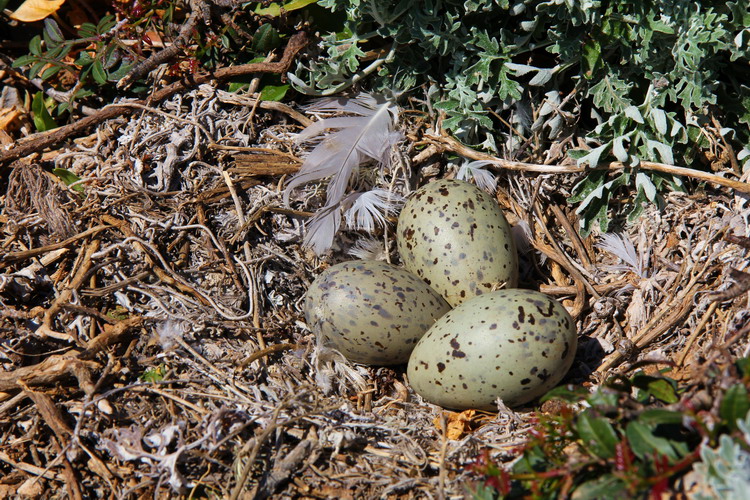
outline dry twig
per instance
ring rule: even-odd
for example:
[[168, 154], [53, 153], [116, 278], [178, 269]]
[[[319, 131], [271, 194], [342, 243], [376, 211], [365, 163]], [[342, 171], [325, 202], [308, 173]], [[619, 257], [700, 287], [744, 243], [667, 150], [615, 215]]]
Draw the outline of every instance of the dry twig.
[[285, 74], [296, 56], [308, 43], [307, 34], [300, 32], [291, 37], [285, 49], [281, 60], [275, 63], [254, 63], [218, 69], [214, 71], [185, 76], [183, 79], [153, 93], [148, 99], [141, 100], [121, 105], [113, 104], [104, 108], [96, 114], [83, 118], [76, 122], [50, 131], [35, 134], [15, 143], [11, 148], [0, 151], [0, 166], [7, 163], [54, 146], [69, 138], [83, 133], [90, 128], [105, 121], [122, 115], [128, 112], [132, 103], [145, 106], [160, 102], [179, 92], [211, 81], [222, 82], [236, 77], [253, 74], [266, 73]]

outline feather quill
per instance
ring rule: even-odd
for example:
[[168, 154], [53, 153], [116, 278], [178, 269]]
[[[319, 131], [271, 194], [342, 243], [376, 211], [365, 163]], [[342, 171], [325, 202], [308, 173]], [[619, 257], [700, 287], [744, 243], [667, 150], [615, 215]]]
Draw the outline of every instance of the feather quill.
[[357, 175], [362, 164], [368, 161], [374, 161], [380, 165], [388, 165], [391, 149], [403, 136], [394, 130], [398, 114], [398, 108], [394, 102], [365, 93], [361, 93], [352, 98], [323, 99], [306, 108], [309, 113], [348, 113], [356, 116], [343, 116], [320, 119], [301, 132], [297, 138], [297, 143], [317, 143], [308, 156], [297, 174], [290, 179], [283, 193], [284, 204], [288, 205], [291, 193], [296, 187], [330, 177], [326, 193], [326, 202], [307, 226], [305, 245], [311, 246], [318, 255], [330, 247], [342, 221], [339, 210], [352, 177]]

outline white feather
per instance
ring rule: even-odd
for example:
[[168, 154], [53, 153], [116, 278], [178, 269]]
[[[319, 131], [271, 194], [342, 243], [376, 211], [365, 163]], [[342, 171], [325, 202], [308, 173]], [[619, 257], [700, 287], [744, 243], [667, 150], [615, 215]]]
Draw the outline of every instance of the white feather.
[[320, 119], [298, 134], [297, 141], [301, 143], [308, 142], [322, 138], [310, 153], [297, 174], [289, 180], [283, 195], [284, 203], [288, 205], [292, 190], [307, 183], [330, 177], [325, 205], [309, 224], [305, 244], [311, 243], [316, 252], [329, 248], [340, 225], [340, 214], [337, 222], [331, 213], [340, 206], [352, 177], [356, 176], [362, 163], [373, 160], [379, 164], [388, 164], [391, 149], [401, 138], [401, 134], [394, 131], [399, 108], [393, 102], [367, 94], [362, 93], [353, 98], [324, 99], [306, 108], [312, 112], [341, 112], [359, 115]]
[[482, 160], [464, 163], [460, 168], [457, 174], [456, 179], [469, 181], [472, 178], [478, 187], [490, 193], [494, 193], [496, 191], [497, 181], [496, 176], [482, 167], [493, 164], [495, 163], [491, 161]]
[[601, 236], [601, 241], [596, 246], [619, 258], [625, 265], [623, 266], [612, 266], [616, 268], [633, 271], [640, 277], [646, 277], [641, 260], [632, 242], [626, 237], [622, 235], [611, 233], [606, 233]]
[[334, 237], [340, 226], [341, 222], [341, 213], [339, 209], [339, 204], [331, 206], [324, 207], [307, 223], [307, 231], [303, 240], [303, 244], [307, 247], [312, 248], [317, 255], [321, 255], [332, 246]]
[[386, 224], [386, 217], [388, 213], [393, 211], [406, 200], [401, 196], [383, 189], [374, 189], [370, 191], [362, 193], [356, 193], [347, 197], [353, 202], [350, 207], [346, 212], [345, 218], [348, 226], [353, 229], [362, 229], [368, 232], [372, 232], [377, 224], [382, 226]]

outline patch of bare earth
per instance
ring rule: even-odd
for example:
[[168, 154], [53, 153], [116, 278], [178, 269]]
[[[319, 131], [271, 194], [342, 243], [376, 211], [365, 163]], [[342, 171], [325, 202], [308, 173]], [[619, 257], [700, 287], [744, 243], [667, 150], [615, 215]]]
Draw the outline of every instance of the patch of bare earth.
[[[495, 413], [452, 413], [427, 403], [411, 391], [402, 367], [377, 368], [351, 365], [329, 350], [319, 348], [304, 322], [302, 303], [307, 286], [330, 264], [353, 257], [346, 253], [363, 235], [352, 232], [341, 234], [332, 253], [321, 260], [300, 246], [304, 221], [320, 206], [325, 187], [298, 193], [290, 208], [280, 199], [284, 179], [298, 169], [303, 155], [292, 139], [306, 119], [282, 106], [275, 110], [261, 108], [253, 98], [223, 93], [205, 85], [152, 107], [139, 107], [60, 150], [4, 167], [0, 222], [0, 497], [55, 498], [208, 496], [226, 498], [462, 498], [473, 479], [467, 467], [485, 448], [501, 463], [513, 460], [539, 404]], [[615, 224], [617, 236], [579, 238], [575, 211], [564, 202], [579, 175], [501, 171], [498, 200], [528, 241], [522, 252], [522, 286], [540, 289], [562, 301], [575, 317], [581, 340], [576, 361], [566, 382], [595, 387], [610, 374], [666, 368], [689, 389], [684, 397], [710, 397], [712, 389], [703, 385], [706, 371], [748, 353], [747, 259], [749, 206], [729, 189], [688, 182], [689, 194], [668, 193], [662, 211], [650, 206], [634, 224]], [[407, 141], [390, 170], [375, 181], [404, 195], [430, 178], [454, 175], [441, 155], [424, 153]], [[382, 255], [397, 263], [392, 228], [374, 235]], [[67, 187], [49, 172], [54, 168], [67, 169], [81, 180]], [[423, 128], [412, 122], [409, 135], [420, 139]]]

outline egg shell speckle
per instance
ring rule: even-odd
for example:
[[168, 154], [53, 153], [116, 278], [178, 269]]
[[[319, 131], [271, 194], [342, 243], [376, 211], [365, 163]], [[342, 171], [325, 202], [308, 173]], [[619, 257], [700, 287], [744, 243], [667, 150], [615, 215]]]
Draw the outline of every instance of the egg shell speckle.
[[510, 227], [495, 199], [472, 184], [458, 180], [439, 180], [430, 183], [416, 191], [404, 206], [398, 219], [397, 244], [405, 268], [424, 279], [430, 286], [443, 295], [450, 304], [454, 306], [475, 296], [492, 291], [504, 283], [506, 288], [517, 287], [518, 275], [518, 259]]
[[316, 278], [307, 292], [305, 302], [305, 312], [308, 325], [318, 336], [322, 345], [336, 349], [352, 362], [381, 365], [406, 363], [412, 350], [418, 341], [437, 319], [451, 309], [446, 301], [418, 277], [400, 268], [378, 261], [360, 260], [340, 263], [329, 268]]
[[573, 363], [577, 345], [577, 335], [572, 317], [560, 303], [539, 292], [519, 289], [493, 291], [467, 301], [440, 318], [419, 342], [412, 353], [408, 366], [408, 380], [413, 389], [428, 401], [447, 408], [496, 410], [495, 400], [500, 397], [507, 406], [522, 405], [542, 395], [559, 383]]

